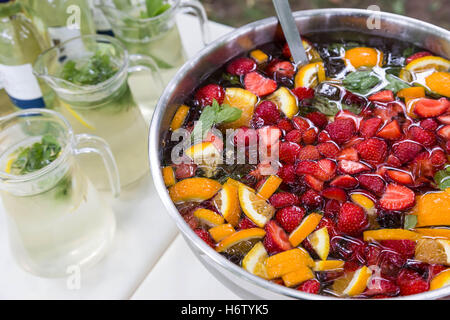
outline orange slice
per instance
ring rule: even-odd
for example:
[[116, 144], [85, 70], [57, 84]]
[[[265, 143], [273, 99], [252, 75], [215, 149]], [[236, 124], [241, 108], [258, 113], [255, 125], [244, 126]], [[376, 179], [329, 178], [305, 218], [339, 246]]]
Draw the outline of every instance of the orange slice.
[[229, 236], [235, 232], [235, 230], [231, 224], [222, 224], [217, 226], [210, 229], [209, 228], [209, 232], [211, 236], [215, 242], [219, 242]]
[[347, 65], [352, 66], [356, 69], [362, 67], [366, 67], [371, 68], [377, 66], [377, 65], [381, 67], [383, 63], [383, 53], [377, 49], [366, 47], [356, 47], [358, 48], [353, 48], [346, 51], [344, 59]]
[[449, 71], [450, 67], [450, 61], [441, 57], [435, 56], [427, 56], [420, 58], [416, 59], [411, 62], [402, 69], [399, 75], [400, 79], [410, 82], [416, 79], [418, 74], [422, 73], [426, 73], [427, 75], [431, 74], [435, 72], [445, 72]]
[[401, 89], [403, 90], [398, 91], [397, 96], [404, 99], [407, 106], [407, 109], [408, 115], [412, 116], [417, 117], [414, 112], [413, 109], [413, 103], [409, 103], [412, 101], [421, 98], [425, 97], [425, 89], [422, 87], [414, 86], [416, 87], [412, 87]]
[[167, 166], [162, 169], [162, 173], [164, 182], [166, 186], [166, 187], [170, 187], [174, 185], [176, 183], [175, 174], [173, 169], [171, 166]]
[[241, 242], [246, 241], [257, 239], [262, 239], [266, 233], [263, 229], [259, 228], [252, 228], [248, 229], [245, 229], [234, 233], [224, 239], [220, 241], [216, 248], [216, 252], [223, 252], [235, 245]]
[[268, 278], [267, 269], [265, 263], [266, 259], [268, 258], [268, 254], [262, 242], [257, 242], [254, 246], [247, 254], [242, 261], [242, 267], [249, 272], [258, 276], [265, 279], [270, 279]]
[[222, 161], [222, 155], [212, 142], [202, 142], [192, 146], [185, 151], [185, 154], [191, 158], [196, 164], [200, 164], [215, 165]]
[[234, 226], [238, 224], [241, 215], [241, 211], [239, 202], [238, 187], [232, 182], [229, 179], [223, 186], [219, 193], [214, 197], [213, 201], [216, 207], [223, 216], [227, 222]]
[[424, 262], [431, 264], [440, 264], [450, 266], [450, 240], [432, 239], [422, 239], [417, 242], [415, 250], [415, 259]]
[[182, 180], [178, 182], [174, 185], [169, 188], [169, 194], [173, 202], [176, 203], [191, 201], [203, 201], [211, 198], [221, 189], [222, 185], [218, 182], [214, 180], [206, 178], [194, 177], [196, 178], [191, 178]]
[[277, 105], [279, 110], [283, 112], [287, 118], [292, 119], [294, 115], [298, 113], [299, 109], [296, 97], [292, 93], [290, 90], [285, 87], [281, 87], [273, 93], [266, 99], [273, 102]]
[[438, 94], [443, 96], [450, 97], [450, 73], [448, 72], [436, 72], [432, 74], [425, 78], [426, 84], [431, 91]]
[[247, 90], [240, 88], [227, 88], [225, 96], [224, 103], [242, 110], [242, 114], [240, 118], [233, 122], [222, 125], [223, 128], [231, 128], [236, 129], [245, 126], [250, 126], [250, 122], [253, 116], [254, 109], [258, 99], [256, 95]]
[[282, 276], [282, 279], [286, 287], [293, 287], [298, 285], [306, 281], [314, 278], [314, 275], [310, 268], [304, 265], [298, 269], [292, 272], [286, 274]]
[[403, 229], [380, 229], [376, 230], [372, 230], [364, 231], [363, 235], [364, 241], [372, 241], [393, 240], [417, 240], [421, 237], [418, 233], [411, 231]]
[[332, 287], [334, 292], [336, 292], [338, 295], [351, 297], [359, 295], [365, 290], [372, 274], [372, 271], [368, 267], [364, 266], [354, 272], [348, 273], [342, 277], [335, 280]]
[[430, 226], [439, 226], [441, 225], [450, 226], [450, 189], [445, 190], [447, 191], [435, 192], [426, 194], [418, 198], [414, 209], [414, 213], [417, 214], [417, 227]]
[[366, 210], [367, 211], [373, 210], [375, 206], [374, 202], [369, 198], [366, 196], [362, 194], [357, 193], [353, 193], [351, 196], [351, 200], [356, 204], [360, 206]]
[[340, 260], [324, 260], [320, 261], [315, 261], [315, 266], [314, 264], [313, 270], [317, 272], [324, 271], [336, 271], [343, 270], [344, 265], [344, 261]]
[[211, 210], [202, 208], [198, 208], [194, 213], [194, 215], [201, 223], [206, 225], [210, 227], [215, 227], [224, 223], [225, 222], [223, 217], [215, 212]]
[[414, 231], [420, 234], [425, 237], [434, 238], [438, 238], [449, 239], [450, 241], [450, 229], [442, 228], [418, 228], [414, 230]]
[[306, 40], [302, 40], [303, 46], [305, 49], [309, 61], [318, 61], [322, 60], [320, 55], [318, 51], [307, 41]]
[[314, 262], [305, 249], [295, 248], [290, 250], [289, 250], [270, 256], [266, 261], [267, 272], [270, 279], [278, 278], [288, 273], [295, 271], [299, 269], [303, 266], [314, 266]]
[[328, 256], [330, 248], [330, 240], [328, 231], [327, 227], [324, 227], [312, 233], [308, 238], [311, 245], [315, 251], [322, 260], [326, 260]]
[[325, 80], [326, 76], [323, 62], [313, 62], [315, 63], [310, 63], [301, 67], [297, 73], [294, 80], [295, 84], [295, 88], [301, 87], [314, 88], [321, 82]]
[[450, 269], [448, 269], [441, 272], [432, 279], [430, 283], [430, 290], [436, 290], [450, 285]]
[[267, 222], [272, 218], [275, 212], [275, 208], [263, 198], [256, 194], [254, 190], [242, 184], [238, 188], [240, 205], [246, 216], [255, 223], [258, 227], [264, 227]]
[[171, 122], [170, 129], [170, 130], [174, 131], [182, 127], [189, 113], [189, 107], [185, 105], [181, 105], [177, 110]]
[[266, 54], [262, 51], [258, 49], [250, 52], [250, 56], [257, 64], [261, 64], [267, 62], [269, 58], [267, 54]]
[[265, 199], [269, 199], [282, 183], [282, 179], [277, 176], [273, 175], [271, 175], [263, 184], [259, 189], [257, 194], [261, 197]]
[[311, 214], [304, 218], [300, 225], [289, 235], [289, 242], [290, 242], [292, 246], [296, 247], [297, 246], [311, 234], [315, 229], [319, 223], [323, 216], [317, 213], [311, 213]]

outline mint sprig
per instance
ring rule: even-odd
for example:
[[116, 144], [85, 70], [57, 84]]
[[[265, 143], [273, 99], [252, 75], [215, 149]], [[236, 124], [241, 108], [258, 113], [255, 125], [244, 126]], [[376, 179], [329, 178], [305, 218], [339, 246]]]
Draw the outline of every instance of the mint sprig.
[[450, 188], [450, 165], [449, 165], [444, 169], [439, 171], [435, 174], [434, 179], [439, 188], [444, 191], [448, 188]]
[[203, 139], [206, 133], [213, 127], [223, 123], [227, 123], [235, 121], [239, 119], [242, 114], [242, 110], [238, 108], [233, 107], [227, 104], [220, 105], [215, 99], [211, 105], [204, 108], [198, 120], [195, 125], [194, 129], [191, 136], [195, 139], [199, 137]]
[[146, 12], [141, 12], [141, 13], [142, 18], [150, 18], [155, 17], [163, 13], [171, 7], [170, 3], [166, 3], [162, 0], [146, 0]]

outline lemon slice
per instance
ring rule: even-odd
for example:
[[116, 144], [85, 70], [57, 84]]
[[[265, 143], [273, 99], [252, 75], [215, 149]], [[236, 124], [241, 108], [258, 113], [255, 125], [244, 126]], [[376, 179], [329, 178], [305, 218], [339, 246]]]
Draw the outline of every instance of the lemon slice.
[[354, 272], [348, 273], [342, 277], [335, 280], [332, 287], [334, 292], [340, 295], [352, 297], [361, 294], [366, 288], [372, 274], [372, 271], [368, 267], [364, 266]]
[[311, 214], [304, 218], [300, 224], [289, 236], [289, 241], [293, 247], [297, 246], [311, 234], [317, 226], [322, 218], [322, 215], [321, 215], [317, 213], [311, 213]]
[[415, 259], [424, 262], [432, 264], [440, 264], [450, 266], [450, 240], [432, 239], [422, 239], [418, 241], [415, 250]]
[[266, 233], [263, 229], [259, 228], [251, 228], [249, 229], [245, 229], [234, 233], [224, 239], [217, 245], [216, 250], [218, 252], [223, 252], [237, 244], [242, 243], [240, 242], [248, 241], [256, 239], [262, 239]]
[[260, 227], [264, 227], [267, 222], [272, 218], [275, 212], [275, 208], [271, 205], [263, 198], [257, 195], [254, 190], [244, 185], [239, 185], [239, 198], [241, 207], [244, 212], [249, 219], [253, 221], [256, 225]]
[[268, 254], [262, 242], [258, 242], [247, 254], [244, 258], [242, 262], [243, 268], [249, 272], [265, 279], [268, 279], [267, 270], [265, 263], [266, 259], [268, 258]]
[[314, 264], [313, 270], [317, 272], [324, 271], [334, 271], [343, 270], [344, 265], [344, 261], [340, 260], [323, 260], [319, 261], [315, 261], [315, 266]]
[[197, 209], [194, 213], [194, 215], [200, 222], [200, 223], [204, 224], [210, 227], [215, 227], [224, 223], [224, 219], [222, 216], [211, 210], [200, 208], [201, 209]]
[[325, 71], [323, 62], [315, 62], [302, 66], [297, 73], [294, 80], [295, 84], [295, 88], [302, 87], [313, 88], [317, 86], [318, 84], [326, 79]]
[[306, 40], [302, 40], [303, 47], [305, 48], [305, 51], [308, 57], [308, 60], [311, 61], [322, 60], [320, 55], [318, 51], [307, 41]]
[[322, 260], [326, 260], [328, 256], [330, 248], [330, 240], [328, 231], [327, 227], [324, 227], [312, 233], [308, 238], [311, 245], [315, 251]]
[[214, 197], [213, 201], [216, 207], [223, 216], [227, 222], [234, 226], [238, 224], [241, 213], [240, 205], [239, 202], [238, 187], [229, 179], [223, 186], [220, 192]]
[[292, 119], [293, 116], [298, 113], [299, 109], [298, 107], [297, 100], [290, 90], [285, 87], [281, 87], [273, 93], [266, 99], [273, 102], [277, 105], [279, 110], [280, 110], [285, 114], [287, 118]]
[[448, 269], [441, 272], [432, 279], [430, 285], [430, 290], [436, 290], [444, 287], [450, 285], [450, 269]]
[[250, 123], [253, 116], [254, 109], [258, 99], [256, 95], [249, 91], [241, 88], [227, 88], [225, 95], [224, 103], [242, 110], [241, 117], [237, 120], [233, 122], [224, 124], [220, 127], [236, 129], [245, 126], [250, 126]]
[[66, 109], [72, 117], [76, 119], [80, 124], [87, 128], [91, 130], [96, 130], [96, 128], [92, 125], [87, 122], [84, 118], [75, 111], [66, 103], [61, 101], [61, 103], [62, 107]]
[[416, 59], [411, 62], [402, 69], [399, 75], [400, 79], [410, 82], [416, 79], [417, 75], [421, 73], [426, 73], [426, 75], [430, 75], [434, 72], [448, 71], [450, 68], [450, 61], [441, 57], [433, 56], [428, 56]]
[[222, 156], [218, 149], [214, 145], [212, 142], [202, 142], [192, 146], [185, 151], [185, 154], [191, 158], [196, 164], [202, 164], [213, 165], [218, 164], [222, 160]]
[[5, 171], [8, 174], [10, 174], [12, 169], [12, 164], [13, 164], [15, 159], [13, 158], [12, 158], [8, 160], [6, 164]]
[[267, 62], [269, 58], [267, 54], [262, 51], [258, 49], [250, 52], [250, 56], [257, 64], [261, 64]]

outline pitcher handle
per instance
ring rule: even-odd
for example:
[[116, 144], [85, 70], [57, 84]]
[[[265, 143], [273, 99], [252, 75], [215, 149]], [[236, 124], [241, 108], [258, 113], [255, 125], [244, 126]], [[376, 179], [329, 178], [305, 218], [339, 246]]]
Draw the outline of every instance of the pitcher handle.
[[93, 135], [87, 134], [80, 134], [75, 136], [75, 155], [84, 154], [94, 153], [99, 155], [102, 159], [104, 163], [108, 176], [111, 187], [112, 193], [114, 197], [118, 197], [120, 193], [120, 180], [118, 168], [115, 160], [111, 150], [107, 142], [101, 138]]
[[187, 12], [192, 13], [198, 17], [199, 21], [202, 35], [202, 39], [205, 46], [211, 41], [210, 30], [209, 28], [207, 15], [205, 10], [203, 6], [199, 1], [195, 0], [182, 0], [180, 4], [180, 10], [183, 12]]
[[138, 72], [146, 70], [150, 72], [154, 80], [154, 82], [160, 86], [158, 92], [162, 92], [164, 88], [164, 84], [159, 67], [154, 60], [150, 57], [145, 55], [137, 54], [132, 54], [129, 56], [130, 64], [128, 71], [130, 73]]

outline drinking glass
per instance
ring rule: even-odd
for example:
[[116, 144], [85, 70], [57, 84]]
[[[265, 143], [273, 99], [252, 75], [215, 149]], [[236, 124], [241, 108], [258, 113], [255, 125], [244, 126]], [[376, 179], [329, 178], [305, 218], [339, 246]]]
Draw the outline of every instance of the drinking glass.
[[[59, 113], [46, 109], [27, 109], [0, 118], [0, 194], [6, 211], [8, 232], [11, 250], [18, 263], [27, 271], [42, 277], [59, 277], [67, 275], [68, 268], [75, 266], [82, 268], [90, 266], [102, 258], [112, 241], [115, 229], [115, 219], [112, 210], [102, 199], [97, 191], [78, 165], [76, 157], [81, 154], [97, 154], [101, 156], [108, 173], [114, 196], [120, 192], [120, 186], [117, 167], [108, 145], [103, 139], [87, 134], [75, 135], [69, 123]], [[42, 140], [45, 135], [50, 135], [57, 140], [62, 149], [59, 156], [51, 163], [39, 170], [22, 175], [14, 175], [9, 168], [20, 150]]]
[[[85, 133], [94, 134], [106, 140], [110, 146], [118, 167], [122, 187], [131, 185], [145, 175], [148, 171], [148, 160], [147, 149], [148, 139], [147, 124], [130, 91], [128, 80], [129, 74], [144, 70], [150, 71], [154, 76], [155, 82], [147, 83], [149, 92], [158, 96], [161, 84], [157, 69], [152, 59], [142, 55], [129, 55], [119, 40], [108, 36], [90, 35], [74, 38], [48, 50], [38, 57], [34, 67], [35, 74], [46, 81], [53, 89], [61, 101], [58, 109], [69, 121], [76, 133]], [[118, 71], [109, 79], [94, 85], [77, 85], [62, 78], [62, 69], [65, 63], [69, 60], [82, 63], [87, 61], [98, 52], [108, 55], [110, 60]], [[106, 170], [99, 170], [98, 159], [82, 157], [81, 163], [96, 187], [103, 190], [109, 187]]]

